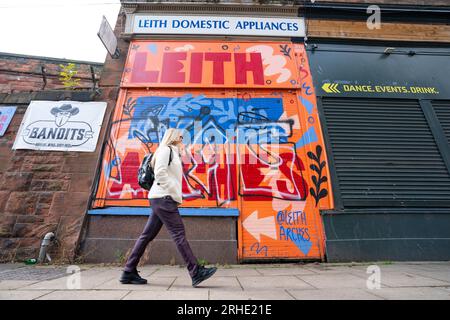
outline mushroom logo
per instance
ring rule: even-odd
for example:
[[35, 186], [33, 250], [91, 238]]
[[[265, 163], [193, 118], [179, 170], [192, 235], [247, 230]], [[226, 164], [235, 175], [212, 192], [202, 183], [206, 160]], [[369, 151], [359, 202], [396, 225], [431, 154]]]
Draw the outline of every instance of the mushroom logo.
[[58, 127], [60, 127], [67, 123], [71, 116], [75, 115], [79, 113], [79, 109], [75, 107], [75, 108], [71, 106], [73, 105], [68, 104], [64, 104], [59, 107], [54, 107], [51, 111], [51, 115], [52, 113], [55, 117], [55, 122]]

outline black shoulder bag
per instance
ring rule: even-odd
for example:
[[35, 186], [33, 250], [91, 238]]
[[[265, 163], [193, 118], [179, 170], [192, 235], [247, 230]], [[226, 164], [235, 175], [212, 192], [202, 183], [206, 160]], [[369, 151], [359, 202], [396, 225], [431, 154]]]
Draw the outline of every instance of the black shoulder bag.
[[[154, 182], [155, 178], [154, 170], [151, 166], [151, 161], [153, 157], [154, 153], [148, 153], [144, 158], [138, 170], [138, 183], [142, 188], [146, 190], [150, 190]], [[171, 166], [170, 165], [172, 161], [172, 149], [169, 145], [170, 152], [168, 165]]]

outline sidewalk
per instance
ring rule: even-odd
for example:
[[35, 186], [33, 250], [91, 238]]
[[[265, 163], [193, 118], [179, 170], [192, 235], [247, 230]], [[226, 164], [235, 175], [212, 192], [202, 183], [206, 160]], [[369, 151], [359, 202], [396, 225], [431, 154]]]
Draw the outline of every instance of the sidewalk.
[[245, 300], [280, 299], [284, 300], [337, 299], [377, 300], [382, 299], [441, 299], [450, 300], [450, 262], [412, 262], [408, 263], [376, 263], [380, 270], [381, 289], [371, 289], [367, 288], [367, 278], [377, 276], [366, 272], [369, 264], [261, 264], [237, 265], [220, 267], [216, 274], [197, 288], [192, 288], [190, 279], [185, 267], [152, 265], [140, 267], [140, 274], [150, 282], [146, 285], [123, 285], [118, 282], [122, 268], [109, 266], [81, 265], [81, 272], [70, 275], [67, 271], [67, 266], [26, 266], [22, 264], [0, 264], [0, 300], [11, 299], [54, 299], [58, 300], [91, 299], [126, 299], [215, 300], [228, 299]]

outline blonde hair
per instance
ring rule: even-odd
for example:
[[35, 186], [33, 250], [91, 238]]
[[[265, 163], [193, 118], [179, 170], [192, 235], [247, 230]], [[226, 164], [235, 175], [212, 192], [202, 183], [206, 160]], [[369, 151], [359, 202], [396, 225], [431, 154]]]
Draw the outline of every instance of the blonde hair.
[[170, 128], [165, 131], [163, 138], [162, 138], [158, 147], [155, 152], [155, 153], [151, 160], [151, 165], [153, 168], [156, 160], [156, 154], [160, 148], [166, 146], [170, 146], [174, 144], [174, 142], [178, 141], [179, 138], [182, 134], [181, 130], [174, 128]]
[[171, 145], [175, 142], [178, 141], [179, 138], [182, 134], [181, 130], [173, 128], [168, 128], [170, 129], [167, 129], [161, 141], [159, 146], [167, 146]]

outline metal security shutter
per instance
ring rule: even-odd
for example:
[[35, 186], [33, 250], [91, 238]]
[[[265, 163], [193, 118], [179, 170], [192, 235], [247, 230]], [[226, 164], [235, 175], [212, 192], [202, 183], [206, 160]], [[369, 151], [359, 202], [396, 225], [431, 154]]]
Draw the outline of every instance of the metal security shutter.
[[322, 107], [326, 129], [336, 172], [338, 195], [343, 207], [377, 207], [400, 206], [450, 206], [450, 176], [420, 105], [417, 100], [322, 98]]
[[432, 104], [435, 112], [438, 118], [442, 128], [443, 129], [449, 143], [450, 143], [450, 101], [434, 101]]

